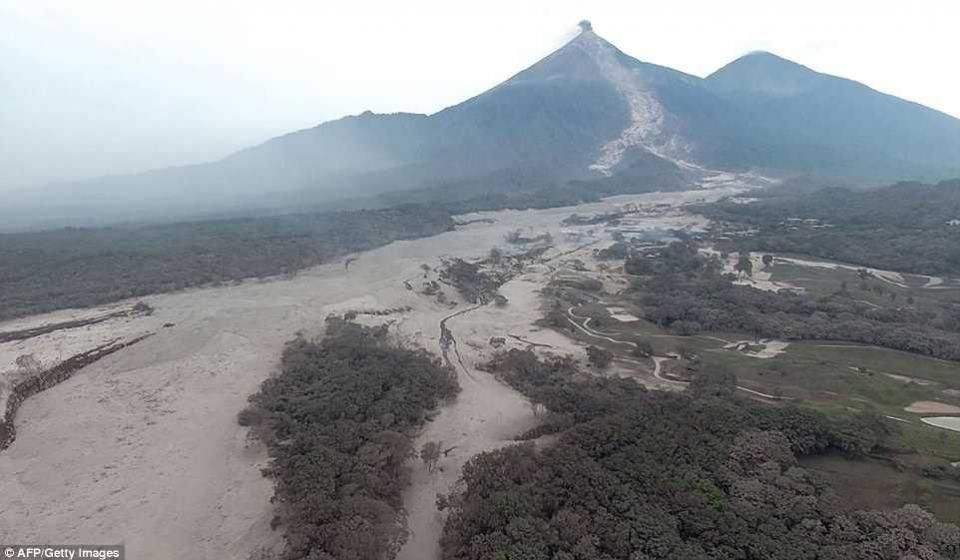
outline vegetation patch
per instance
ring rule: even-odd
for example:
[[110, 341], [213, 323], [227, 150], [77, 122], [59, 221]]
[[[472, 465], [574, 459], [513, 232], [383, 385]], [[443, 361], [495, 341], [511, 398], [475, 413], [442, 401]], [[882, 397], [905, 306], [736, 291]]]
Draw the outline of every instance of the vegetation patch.
[[89, 229], [71, 228], [47, 232], [0, 235], [0, 320], [61, 309], [87, 307], [135, 297], [193, 287], [292, 273], [353, 252], [366, 250], [398, 240], [435, 235], [454, 228], [451, 214], [439, 208], [408, 205], [395, 209], [308, 214], [136, 227]]
[[285, 347], [280, 374], [264, 382], [238, 420], [248, 426], [267, 444], [272, 463], [264, 473], [275, 480], [276, 525], [283, 528], [286, 540], [285, 558], [380, 560], [394, 555], [405, 538], [401, 493], [408, 482], [407, 460], [416, 455], [411, 436], [441, 402], [454, 397], [459, 390], [454, 372], [423, 350], [406, 349], [389, 343], [385, 327], [370, 328], [336, 318], [328, 319], [327, 336], [318, 342], [297, 338]]
[[786, 189], [772, 191], [772, 195], [746, 205], [729, 201], [702, 207], [697, 210], [712, 219], [752, 231], [752, 235], [738, 236], [727, 245], [732, 250], [803, 254], [871, 267], [920, 274], [960, 274], [960, 228], [956, 220], [960, 219], [960, 179], [932, 185], [905, 183], [868, 191], [855, 191], [839, 188], [827, 188], [811, 192], [792, 193]]
[[734, 398], [735, 377], [721, 373], [701, 373], [686, 394], [645, 391], [632, 381], [594, 378], [579, 371], [568, 359], [539, 360], [531, 353], [514, 350], [500, 355], [489, 367], [533, 399], [546, 405], [547, 425], [560, 434], [553, 444], [539, 450], [530, 443], [480, 455], [465, 466], [461, 486], [438, 502], [451, 511], [441, 540], [445, 560], [464, 559], [714, 559], [879, 558], [960, 558], [960, 528], [940, 522], [916, 505], [888, 511], [849, 511], [824, 480], [798, 463], [797, 457], [833, 451], [862, 456], [883, 445], [890, 432], [881, 420], [865, 415], [836, 420], [803, 408], [764, 406]]
[[633, 295], [628, 295], [642, 311], [644, 318], [679, 335], [690, 335], [702, 332], [729, 332], [750, 334], [756, 337], [791, 341], [808, 339], [844, 341], [875, 345], [950, 360], [960, 360], [960, 323], [939, 323], [909, 307], [879, 308], [861, 303], [849, 294], [841, 292], [821, 298], [785, 290], [775, 293], [735, 284], [733, 274], [724, 274], [717, 258], [699, 252], [696, 243], [689, 241], [675, 242], [651, 255], [634, 253], [626, 260], [625, 271], [635, 277]]

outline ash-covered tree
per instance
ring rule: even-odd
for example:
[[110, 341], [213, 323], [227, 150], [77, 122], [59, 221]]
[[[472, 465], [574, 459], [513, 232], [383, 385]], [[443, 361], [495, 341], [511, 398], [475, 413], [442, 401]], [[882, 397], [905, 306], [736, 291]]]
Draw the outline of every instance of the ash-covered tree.
[[722, 367], [713, 366], [708, 368], [701, 367], [697, 368], [691, 381], [688, 387], [688, 391], [696, 397], [714, 397], [729, 398], [736, 394], [737, 386], [737, 379], [735, 374], [731, 371]]
[[420, 457], [428, 472], [432, 473], [436, 470], [441, 454], [441, 443], [434, 441], [429, 441], [423, 445], [420, 451]]
[[600, 369], [604, 369], [608, 367], [613, 360], [614, 356], [611, 352], [605, 349], [591, 345], [586, 348], [587, 359], [590, 364]]
[[739, 276], [745, 276], [752, 277], [753, 269], [753, 264], [749, 252], [741, 253], [734, 268], [738, 275]]

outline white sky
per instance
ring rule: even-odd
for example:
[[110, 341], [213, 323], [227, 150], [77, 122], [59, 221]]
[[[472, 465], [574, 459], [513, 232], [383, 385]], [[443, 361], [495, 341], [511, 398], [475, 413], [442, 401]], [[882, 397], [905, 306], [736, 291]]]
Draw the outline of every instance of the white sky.
[[960, 115], [959, 41], [956, 34], [960, 3], [955, 0], [797, 0], [659, 1], [487, 0], [483, 2], [333, 0], [0, 0], [0, 188], [210, 160], [276, 135], [363, 110], [433, 112], [485, 90], [539, 59], [574, 35], [579, 19], [590, 18], [597, 32], [634, 57], [703, 76], [750, 50], [769, 50], [823, 72], [841, 75], [955, 115]]

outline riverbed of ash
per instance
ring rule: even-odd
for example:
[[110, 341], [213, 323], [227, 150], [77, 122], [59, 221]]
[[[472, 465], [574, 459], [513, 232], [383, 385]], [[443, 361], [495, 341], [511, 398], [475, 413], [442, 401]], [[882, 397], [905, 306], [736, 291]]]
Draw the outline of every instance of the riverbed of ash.
[[[425, 560], [437, 557], [442, 518], [434, 503], [436, 494], [448, 490], [465, 462], [475, 454], [507, 444], [538, 421], [525, 398], [476, 367], [492, 354], [490, 338], [504, 338], [505, 348], [534, 346], [539, 352], [583, 353], [575, 342], [534, 324], [542, 315], [539, 291], [557, 271], [550, 258], [588, 258], [595, 246], [609, 241], [611, 233], [602, 224], [571, 227], [560, 223], [573, 213], [588, 215], [634, 208], [645, 210], [631, 219], [631, 227], [654, 231], [704, 227], [704, 220], [684, 213], [683, 204], [715, 199], [747, 188], [744, 178], [728, 176], [710, 183], [711, 189], [614, 197], [598, 203], [549, 210], [492, 212], [461, 217], [466, 226], [432, 238], [398, 242], [284, 279], [254, 280], [232, 286], [193, 290], [144, 298], [154, 313], [114, 317], [108, 320], [0, 344], [0, 378], [9, 383], [17, 374], [16, 358], [31, 354], [45, 367], [111, 340], [153, 335], [79, 370], [68, 379], [24, 401], [17, 414], [17, 439], [0, 454], [0, 534], [12, 542], [97, 542], [125, 544], [129, 557], [166, 559], [192, 556], [242, 558], [278, 542], [279, 535], [270, 529], [272, 483], [261, 475], [267, 454], [235, 421], [248, 396], [275, 370], [284, 343], [298, 332], [319, 335], [328, 314], [357, 311], [361, 321], [390, 322], [397, 336], [410, 344], [441, 353], [440, 321], [470, 306], [446, 285], [444, 298], [423, 294], [424, 265], [435, 270], [445, 258], [479, 259], [496, 246], [511, 252], [504, 236], [519, 228], [532, 234], [551, 233], [554, 245], [543, 255], [544, 264], [531, 264], [499, 289], [509, 302], [506, 306], [485, 305], [447, 320], [459, 354], [455, 363], [463, 390], [455, 402], [439, 411], [416, 442], [441, 441], [446, 452], [433, 474], [413, 463], [413, 483], [405, 496], [410, 536], [399, 558]], [[0, 324], [0, 332], [18, 331], [112, 312], [136, 301], [103, 308], [60, 312]]]

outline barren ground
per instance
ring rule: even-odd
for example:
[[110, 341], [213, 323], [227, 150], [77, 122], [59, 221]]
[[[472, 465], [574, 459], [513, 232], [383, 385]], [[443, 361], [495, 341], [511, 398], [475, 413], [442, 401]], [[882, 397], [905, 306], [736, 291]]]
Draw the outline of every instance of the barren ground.
[[[270, 530], [272, 486], [259, 472], [266, 462], [266, 452], [237, 425], [236, 416], [260, 382], [275, 370], [283, 344], [299, 331], [318, 335], [327, 315], [335, 312], [411, 308], [393, 316], [395, 334], [411, 343], [438, 352], [439, 320], [466, 305], [453, 309], [404, 286], [404, 281], [422, 276], [421, 264], [437, 265], [441, 256], [479, 257], [502, 242], [506, 233], [519, 227], [552, 232], [557, 245], [549, 255], [572, 250], [592, 239], [608, 239], [603, 227], [592, 226], [577, 239], [562, 235], [560, 222], [575, 211], [581, 214], [612, 211], [627, 203], [676, 205], [738, 192], [743, 186], [735, 181], [713, 183], [714, 190], [613, 197], [603, 202], [570, 208], [483, 213], [496, 223], [477, 223], [431, 238], [396, 243], [361, 255], [346, 271], [342, 261], [307, 270], [290, 279], [247, 282], [233, 286], [194, 290], [143, 298], [156, 309], [155, 315], [113, 321], [0, 346], [0, 371], [8, 370], [17, 355], [32, 353], [48, 362], [108, 340], [151, 331], [156, 335], [84, 369], [70, 379], [24, 402], [17, 417], [18, 438], [0, 456], [0, 534], [9, 542], [124, 543], [130, 558], [247, 558], [252, 551], [278, 541], [278, 534]], [[435, 439], [451, 449], [434, 475], [414, 464], [413, 483], [405, 498], [411, 534], [400, 558], [423, 560], [436, 558], [441, 524], [434, 503], [436, 493], [448, 491], [465, 461], [476, 453], [503, 445], [536, 422], [524, 397], [474, 367], [490, 353], [489, 337], [506, 337], [508, 346], [524, 347], [520, 339], [546, 345], [538, 350], [577, 353], [579, 348], [563, 336], [531, 326], [540, 315], [537, 292], [551, 273], [550, 266], [534, 266], [500, 289], [511, 303], [503, 309], [486, 306], [448, 321], [463, 359], [459, 372], [463, 393], [426, 426], [416, 445]], [[0, 324], [0, 331], [33, 327], [115, 307], [85, 311], [64, 311]], [[675, 207], [645, 221], [649, 228], [700, 226]]]
[[918, 401], [905, 408], [906, 412], [911, 412], [923, 414], [960, 414], [960, 407], [944, 403], [933, 401]]

